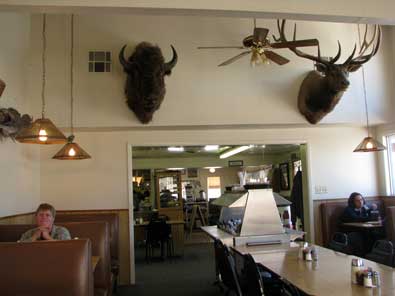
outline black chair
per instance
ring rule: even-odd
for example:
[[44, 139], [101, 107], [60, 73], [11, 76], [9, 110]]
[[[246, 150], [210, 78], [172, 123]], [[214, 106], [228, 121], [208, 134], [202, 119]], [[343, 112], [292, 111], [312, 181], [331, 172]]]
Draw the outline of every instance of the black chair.
[[340, 252], [347, 254], [349, 253], [349, 243], [347, 234], [340, 232], [335, 232], [333, 236], [331, 241], [329, 242], [328, 247], [329, 248], [335, 251]]
[[253, 258], [250, 254], [246, 254], [248, 255], [244, 255], [244, 277], [245, 281], [243, 287], [243, 295], [250, 296], [261, 296], [265, 295], [264, 286], [260, 272]]
[[394, 249], [393, 245], [390, 241], [384, 240], [377, 240], [374, 244], [374, 245], [371, 252], [366, 255], [366, 259], [370, 260], [389, 266], [394, 266]]
[[281, 278], [271, 272], [261, 265], [257, 264], [256, 263], [253, 258], [249, 253], [243, 256], [244, 263], [242, 270], [238, 272], [239, 280], [243, 294], [249, 296], [260, 296], [264, 295], [279, 296], [285, 295], [284, 284]]
[[171, 231], [171, 225], [167, 224], [165, 218], [161, 219], [151, 220], [147, 226], [146, 239], [146, 259], [147, 263], [153, 256], [155, 247], [160, 247], [161, 251], [161, 258], [164, 259], [164, 248], [166, 244], [167, 257], [174, 257], [174, 245], [172, 236]]
[[226, 295], [229, 295], [230, 292], [233, 292], [237, 296], [242, 296], [241, 288], [240, 287], [236, 273], [234, 260], [232, 256], [230, 255], [228, 247], [221, 242], [222, 241], [215, 239], [214, 243], [216, 262], [219, 273], [219, 279], [222, 284], [227, 288]]

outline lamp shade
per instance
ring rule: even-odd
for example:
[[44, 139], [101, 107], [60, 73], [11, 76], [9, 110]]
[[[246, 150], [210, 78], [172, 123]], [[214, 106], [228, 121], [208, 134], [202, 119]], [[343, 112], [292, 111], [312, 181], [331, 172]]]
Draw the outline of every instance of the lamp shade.
[[382, 144], [373, 138], [369, 136], [367, 137], [365, 137], [362, 141], [354, 150], [354, 152], [373, 152], [386, 150], [386, 147]]
[[62, 148], [54, 157], [53, 155], [53, 159], [64, 160], [77, 160], [90, 159], [91, 157], [88, 153], [81, 148], [78, 144], [73, 142], [74, 138], [74, 136], [70, 136], [68, 139], [68, 143], [62, 147]]
[[50, 119], [45, 118], [41, 118], [34, 121], [30, 127], [25, 128], [20, 131], [16, 137], [16, 140], [21, 143], [40, 144], [62, 144], [66, 142], [66, 138], [64, 134], [54, 125]]

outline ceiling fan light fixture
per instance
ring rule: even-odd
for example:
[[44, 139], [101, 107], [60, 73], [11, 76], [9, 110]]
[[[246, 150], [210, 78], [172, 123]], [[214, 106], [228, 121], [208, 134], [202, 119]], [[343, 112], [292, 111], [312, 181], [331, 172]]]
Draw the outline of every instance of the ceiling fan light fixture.
[[253, 67], [257, 66], [262, 64], [262, 61], [261, 56], [258, 51], [257, 49], [253, 48], [252, 47], [252, 52], [250, 61], [250, 65]]

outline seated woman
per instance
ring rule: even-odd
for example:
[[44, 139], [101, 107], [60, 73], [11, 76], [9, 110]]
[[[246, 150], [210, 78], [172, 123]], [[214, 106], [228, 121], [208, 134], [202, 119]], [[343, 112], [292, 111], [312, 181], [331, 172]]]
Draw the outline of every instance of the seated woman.
[[342, 222], [362, 222], [371, 221], [377, 219], [378, 216], [372, 215], [372, 211], [377, 211], [377, 205], [373, 203], [370, 209], [365, 203], [365, 200], [361, 194], [357, 192], [353, 192], [350, 196], [348, 200], [348, 205], [345, 209], [341, 218]]
[[40, 240], [67, 240], [71, 239], [70, 233], [66, 228], [54, 225], [54, 223], [56, 212], [53, 206], [49, 204], [44, 203], [40, 204], [36, 211], [36, 221], [37, 227], [33, 229], [29, 230], [22, 235], [20, 241], [27, 242], [32, 242]]
[[[378, 216], [377, 206], [376, 204], [372, 204], [370, 209], [365, 203], [365, 200], [361, 194], [357, 192], [353, 192], [350, 196], [348, 200], [348, 205], [345, 209], [341, 218], [342, 223], [357, 222], [363, 222], [377, 220]], [[342, 226], [342, 231], [346, 232], [349, 240], [349, 244], [351, 248], [352, 254], [362, 257], [370, 250], [374, 242], [379, 236], [375, 234], [371, 231], [366, 231], [362, 228], [358, 228], [345, 226]]]

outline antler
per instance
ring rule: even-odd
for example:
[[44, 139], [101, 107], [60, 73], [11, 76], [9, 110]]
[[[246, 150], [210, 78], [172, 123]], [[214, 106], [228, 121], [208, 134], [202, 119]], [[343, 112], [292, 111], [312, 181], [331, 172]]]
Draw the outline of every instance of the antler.
[[[320, 51], [320, 47], [318, 44], [318, 55], [316, 56], [308, 54], [300, 50], [295, 47], [289, 47], [289, 49], [295, 53], [297, 55], [303, 58], [309, 59], [318, 63], [323, 63], [321, 64], [329, 65], [331, 62], [325, 60], [321, 58]], [[286, 42], [289, 42], [288, 41], [285, 35], [285, 25], [286, 19], [282, 19], [280, 25], [280, 20], [277, 20], [277, 26], [279, 33], [279, 38], [276, 38], [273, 34], [273, 38], [277, 41]], [[341, 51], [340, 42], [339, 44], [339, 50], [334, 60], [336, 59], [337, 60], [340, 56]], [[293, 39], [294, 42], [296, 39], [296, 23], [294, 26]]]
[[[347, 66], [354, 66], [361, 65], [365, 63], [371, 59], [377, 52], [379, 48], [381, 37], [381, 30], [380, 26], [375, 26], [374, 33], [370, 41], [367, 41], [367, 25], [364, 34], [364, 39], [362, 43], [357, 57], [354, 57], [356, 52], [356, 45], [355, 45], [351, 54], [342, 65]], [[328, 61], [321, 58], [320, 50], [320, 46], [318, 44], [318, 55], [316, 56], [305, 53], [298, 49], [294, 48], [289, 49], [294, 52], [298, 56], [312, 60], [318, 63], [321, 63], [326, 65], [335, 64], [339, 59], [341, 55], [341, 45], [338, 40], [338, 51], [335, 57]], [[281, 26], [279, 20], [277, 20], [277, 25], [280, 36], [277, 38], [274, 37], [276, 41], [280, 41], [287, 42], [284, 31], [285, 29], [285, 24], [286, 20], [281, 20]], [[377, 35], [377, 43], [373, 46], [372, 51], [368, 54], [364, 55], [368, 49], [372, 44], [376, 38]], [[296, 38], [296, 23], [294, 26], [293, 40], [297, 39]]]
[[[374, 28], [374, 32], [370, 41], [367, 41], [367, 37], [368, 25], [366, 25], [365, 28], [364, 37], [363, 41], [360, 45], [359, 55], [355, 58], [351, 57], [346, 61], [342, 65], [349, 66], [359, 66], [369, 61], [377, 52], [379, 48], [381, 40], [381, 28], [379, 25], [375, 25]], [[372, 49], [370, 53], [365, 55], [366, 51], [371, 47], [372, 47]], [[376, 39], [376, 35], [377, 37], [377, 42], [373, 43]], [[355, 52], [355, 46], [354, 48], [353, 55]]]

